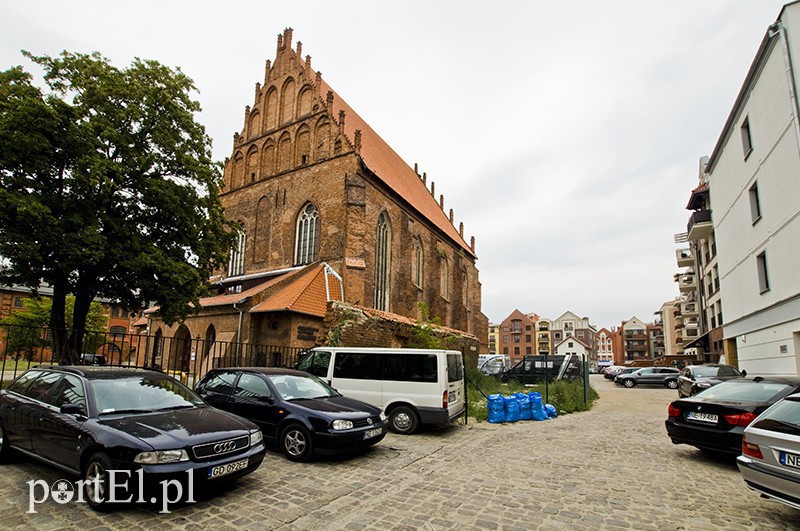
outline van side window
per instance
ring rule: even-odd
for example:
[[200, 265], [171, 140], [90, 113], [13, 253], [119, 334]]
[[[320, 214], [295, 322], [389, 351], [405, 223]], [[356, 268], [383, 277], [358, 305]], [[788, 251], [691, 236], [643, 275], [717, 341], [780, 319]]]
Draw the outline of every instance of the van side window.
[[448, 382], [454, 382], [462, 380], [464, 379], [463, 363], [460, 355], [456, 354], [447, 354]]
[[382, 377], [382, 373], [380, 363], [382, 356], [375, 354], [338, 353], [335, 360], [333, 376], [340, 378], [380, 380]]
[[430, 354], [407, 354], [405, 355], [390, 355], [384, 356], [384, 379], [391, 381], [428, 382], [438, 382], [437, 365], [437, 359], [436, 355]]
[[331, 353], [323, 351], [312, 351], [301, 361], [297, 368], [321, 378], [327, 378], [328, 374], [328, 368], [330, 363]]

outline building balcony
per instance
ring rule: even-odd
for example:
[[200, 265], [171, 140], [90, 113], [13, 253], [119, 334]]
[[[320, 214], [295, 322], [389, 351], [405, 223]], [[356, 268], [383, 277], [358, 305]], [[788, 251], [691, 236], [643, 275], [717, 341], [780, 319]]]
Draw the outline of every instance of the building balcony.
[[696, 278], [694, 274], [683, 274], [678, 277], [679, 290], [682, 292], [689, 292], [697, 290], [697, 282]]
[[677, 265], [680, 267], [686, 267], [694, 265], [694, 258], [690, 248], [686, 248], [684, 249], [676, 249], [676, 255]]
[[699, 315], [698, 304], [695, 302], [682, 302], [680, 306], [680, 310], [682, 315], [687, 316], [695, 316]]
[[626, 340], [637, 339], [646, 339], [647, 337], [646, 332], [644, 331], [634, 330], [636, 331], [626, 331], [624, 335], [624, 336]]
[[713, 226], [711, 214], [711, 210], [700, 210], [692, 213], [687, 226], [688, 240], [697, 240], [705, 238], [709, 236], [713, 230]]
[[699, 321], [697, 317], [694, 317], [690, 318], [686, 318], [683, 323], [685, 328], [687, 329], [691, 328], [696, 329], [699, 327]]

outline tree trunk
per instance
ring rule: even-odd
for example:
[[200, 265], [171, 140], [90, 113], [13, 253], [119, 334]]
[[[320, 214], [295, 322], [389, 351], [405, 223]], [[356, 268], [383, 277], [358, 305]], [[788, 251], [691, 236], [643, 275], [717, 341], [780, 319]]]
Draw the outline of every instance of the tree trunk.
[[55, 278], [52, 286], [53, 290], [52, 303], [49, 324], [52, 336], [52, 359], [56, 360], [60, 363], [64, 363], [67, 349], [66, 311], [65, 313], [67, 281], [65, 277], [60, 275]]
[[75, 296], [75, 302], [73, 310], [73, 318], [71, 332], [69, 339], [70, 363], [75, 364], [79, 363], [81, 353], [83, 349], [83, 343], [86, 330], [87, 319], [91, 303], [94, 298], [94, 293], [87, 287], [92, 283], [85, 280], [86, 273], [82, 271], [78, 280]]

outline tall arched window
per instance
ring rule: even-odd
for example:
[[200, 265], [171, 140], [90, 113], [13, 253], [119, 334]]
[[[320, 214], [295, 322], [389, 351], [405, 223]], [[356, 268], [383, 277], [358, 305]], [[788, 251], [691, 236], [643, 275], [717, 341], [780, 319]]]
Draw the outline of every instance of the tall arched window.
[[301, 265], [310, 263], [316, 260], [319, 230], [319, 215], [316, 206], [312, 203], [308, 203], [302, 210], [298, 218], [297, 222], [295, 246], [295, 265]]
[[389, 278], [391, 262], [391, 231], [387, 214], [384, 211], [379, 217], [377, 225], [376, 240], [376, 252], [375, 267], [376, 275], [375, 288], [374, 307], [379, 310], [388, 311], [389, 307]]
[[415, 285], [422, 288], [423, 282], [423, 250], [419, 238], [415, 238], [413, 246], [412, 267], [412, 280]]
[[447, 258], [443, 257], [441, 261], [440, 280], [440, 293], [443, 298], [449, 300], [449, 266]]
[[243, 228], [237, 235], [236, 241], [231, 250], [228, 268], [228, 276], [231, 277], [243, 274], [244, 270], [244, 261], [246, 241], [246, 233]]

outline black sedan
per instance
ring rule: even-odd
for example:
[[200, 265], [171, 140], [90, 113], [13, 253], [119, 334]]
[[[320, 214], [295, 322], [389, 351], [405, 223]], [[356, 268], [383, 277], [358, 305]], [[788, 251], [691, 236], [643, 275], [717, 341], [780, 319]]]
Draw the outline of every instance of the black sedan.
[[380, 409], [366, 403], [342, 396], [317, 377], [303, 371], [269, 368], [232, 368], [211, 370], [196, 387], [196, 391], [211, 405], [231, 412], [253, 421], [261, 428], [266, 438], [276, 441], [280, 449], [291, 461], [308, 461], [317, 452], [338, 452], [364, 448], [375, 444], [384, 438], [388, 429], [388, 421]]
[[757, 377], [753, 379], [740, 378], [723, 382], [688, 398], [675, 400], [669, 405], [667, 418], [665, 425], [668, 434], [674, 444], [688, 444], [710, 453], [736, 455], [741, 455], [742, 437], [744, 429], [761, 413], [774, 403], [789, 395], [800, 391], [800, 378], [784, 377]]
[[711, 387], [720, 383], [731, 379], [740, 378], [744, 376], [735, 368], [729, 365], [721, 364], [708, 364], [706, 365], [690, 365], [683, 368], [678, 379], [678, 394], [680, 398], [685, 397], [692, 396], [703, 390]]
[[94, 366], [37, 367], [24, 373], [0, 393], [0, 460], [6, 459], [10, 451], [14, 450], [81, 477], [84, 499], [95, 510], [106, 510], [116, 501], [154, 501], [167, 483], [177, 481], [186, 488], [213, 484], [250, 473], [261, 464], [266, 451], [260, 430], [251, 422], [208, 406], [195, 393], [164, 373], [151, 370]]

